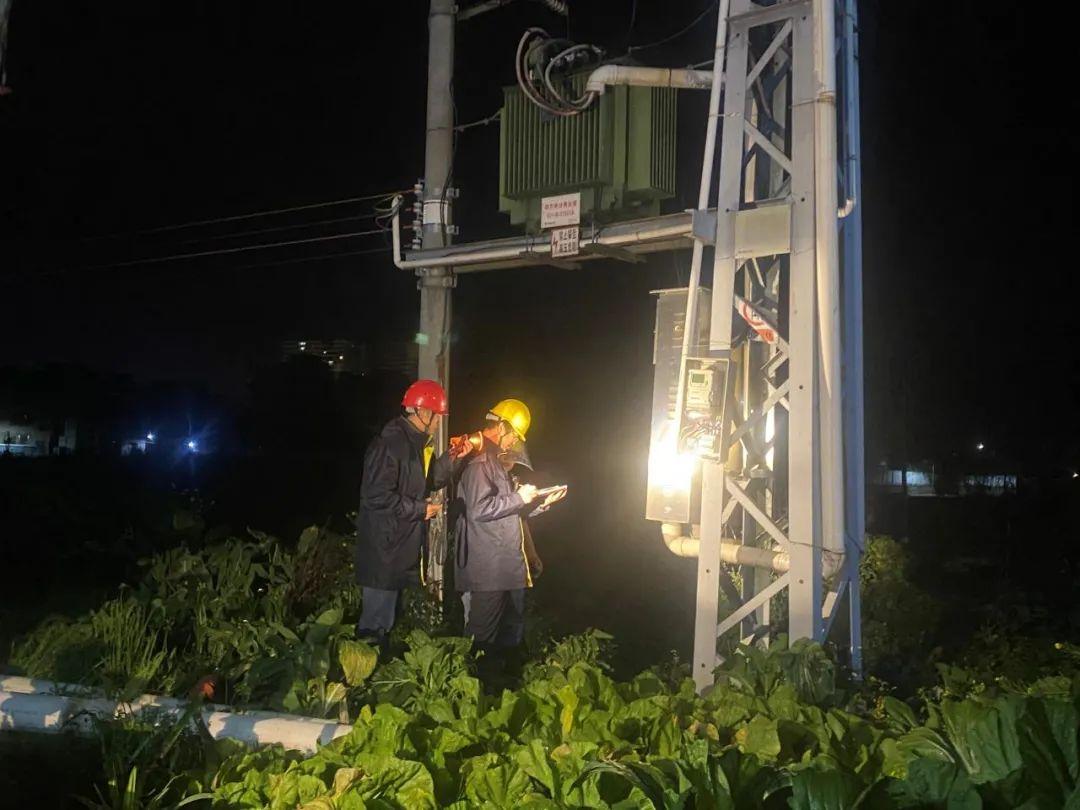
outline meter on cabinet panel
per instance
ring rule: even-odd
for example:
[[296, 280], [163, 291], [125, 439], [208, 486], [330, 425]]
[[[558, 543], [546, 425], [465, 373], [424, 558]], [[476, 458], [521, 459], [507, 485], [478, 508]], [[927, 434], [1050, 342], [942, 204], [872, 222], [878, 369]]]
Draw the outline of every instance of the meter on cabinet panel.
[[727, 395], [729, 360], [725, 358], [697, 358], [687, 358], [686, 369], [684, 404], [679, 425], [679, 451], [702, 457], [717, 457], [722, 453], [725, 406]]

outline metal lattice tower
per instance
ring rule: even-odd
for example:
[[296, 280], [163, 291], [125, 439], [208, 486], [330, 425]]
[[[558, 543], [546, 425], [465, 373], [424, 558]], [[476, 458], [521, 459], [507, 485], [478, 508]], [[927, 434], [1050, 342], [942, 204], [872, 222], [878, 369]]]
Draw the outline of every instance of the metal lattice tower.
[[[708, 356], [729, 359], [729, 415], [720, 457], [702, 462], [696, 621], [693, 671], [700, 687], [711, 683], [718, 638], [733, 631], [746, 643], [768, 635], [771, 600], [786, 591], [789, 637], [824, 640], [845, 603], [850, 612], [848, 647], [853, 668], [861, 668], [858, 575], [864, 528], [863, 500], [860, 222], [855, 211], [858, 187], [858, 114], [854, 2], [840, 10], [843, 105], [835, 127], [836, 85], [823, 44], [834, 44], [833, 4], [807, 0], [766, 4], [731, 0], [728, 22]], [[721, 563], [742, 560], [740, 590]], [[720, 593], [737, 606], [720, 617]], [[837, 173], [837, 141], [845, 153], [845, 171]], [[844, 185], [842, 206], [837, 205], [837, 184]]]

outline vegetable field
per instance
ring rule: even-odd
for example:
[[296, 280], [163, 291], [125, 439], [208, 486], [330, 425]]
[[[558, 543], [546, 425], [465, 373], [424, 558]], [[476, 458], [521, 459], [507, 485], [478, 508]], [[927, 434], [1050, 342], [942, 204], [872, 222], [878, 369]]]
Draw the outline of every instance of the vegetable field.
[[[990, 680], [966, 670], [938, 664], [937, 684], [903, 699], [880, 680], [854, 684], [822, 646], [775, 639], [769, 650], [739, 647], [718, 671], [716, 688], [700, 697], [676, 659], [620, 679], [607, 664], [614, 639], [596, 630], [538, 646], [517, 676], [498, 684], [480, 682], [470, 640], [456, 637], [421, 600], [414, 603], [386, 661], [352, 635], [360, 598], [351, 583], [346, 539], [310, 528], [291, 552], [263, 534], [227, 541], [200, 551], [172, 550], [146, 562], [143, 579], [81, 619], [49, 619], [15, 647], [11, 665], [30, 675], [95, 686], [121, 696], [150, 691], [193, 697], [192, 709], [182, 717], [138, 715], [100, 723], [101, 774], [80, 798], [89, 807], [338, 808], [798, 808], [828, 810], [847, 808], [1074, 808], [1080, 810], [1080, 650], [1060, 642], [1052, 652], [1050, 669], [1029, 680]], [[256, 750], [210, 738], [198, 717], [199, 700], [212, 696], [213, 701], [335, 719], [352, 724], [354, 730], [309, 756], [272, 747]]]

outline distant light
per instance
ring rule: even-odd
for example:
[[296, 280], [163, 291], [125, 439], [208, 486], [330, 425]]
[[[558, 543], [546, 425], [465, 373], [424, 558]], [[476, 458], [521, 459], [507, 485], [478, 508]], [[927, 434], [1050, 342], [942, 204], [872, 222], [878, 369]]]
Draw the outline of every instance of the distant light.
[[985, 448], [985, 447], [984, 443], [980, 442], [976, 445], [977, 452], [978, 451], [982, 452]]
[[198, 445], [195, 440], [189, 440], [186, 445], [189, 450], [193, 452], [197, 451]]
[[153, 432], [149, 432], [146, 436], [147, 441], [151, 441], [151, 442], [155, 440], [155, 435]]
[[1080, 478], [1080, 472], [1075, 472], [1074, 470], [1071, 477], [1074, 479]]
[[339, 355], [338, 359], [340, 360], [344, 360], [344, 356], [343, 355]]

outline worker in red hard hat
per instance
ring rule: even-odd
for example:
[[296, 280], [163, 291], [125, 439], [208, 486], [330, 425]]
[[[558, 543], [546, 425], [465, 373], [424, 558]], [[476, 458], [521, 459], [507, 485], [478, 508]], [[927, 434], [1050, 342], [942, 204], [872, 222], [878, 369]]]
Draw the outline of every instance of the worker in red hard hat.
[[364, 461], [360, 504], [357, 517], [357, 540], [355, 556], [357, 582], [362, 588], [362, 614], [357, 627], [359, 636], [384, 646], [394, 624], [401, 590], [418, 584], [422, 576], [421, 557], [427, 536], [427, 522], [441, 513], [443, 505], [430, 502], [432, 494], [446, 486], [457, 468], [456, 458], [464, 458], [470, 448], [459, 449], [453, 459], [449, 453], [434, 458], [434, 435], [441, 421], [448, 413], [447, 394], [440, 384], [431, 380], [420, 380], [409, 386], [402, 398], [402, 414], [389, 422], [367, 448]]

